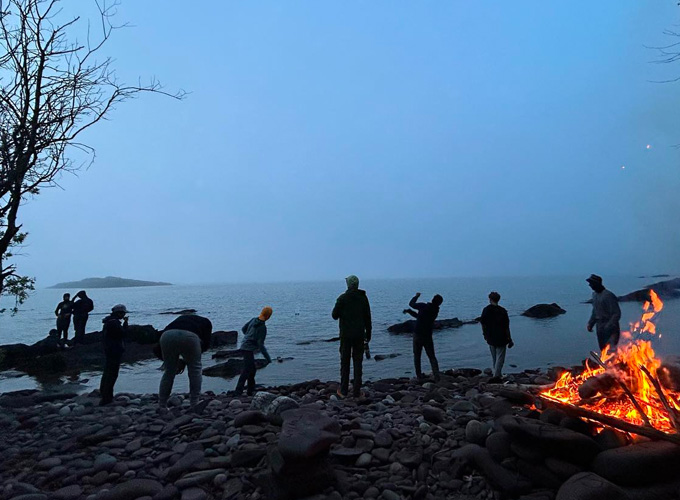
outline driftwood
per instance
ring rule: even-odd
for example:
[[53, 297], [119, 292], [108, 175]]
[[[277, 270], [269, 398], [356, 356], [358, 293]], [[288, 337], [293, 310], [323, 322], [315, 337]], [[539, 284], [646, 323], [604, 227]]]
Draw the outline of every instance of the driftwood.
[[650, 438], [654, 440], [662, 440], [671, 442], [680, 445], [680, 435], [674, 434], [669, 434], [648, 426], [639, 426], [612, 416], [602, 414], [583, 408], [564, 403], [539, 394], [540, 401], [547, 405], [557, 408], [569, 415], [574, 416], [601, 423], [608, 426], [627, 432]]
[[663, 405], [676, 432], [680, 430], [680, 424], [678, 421], [678, 413], [670, 404], [664, 392], [659, 380], [654, 376], [651, 373], [645, 366], [639, 364], [639, 367], [645, 374], [652, 384], [659, 398]]

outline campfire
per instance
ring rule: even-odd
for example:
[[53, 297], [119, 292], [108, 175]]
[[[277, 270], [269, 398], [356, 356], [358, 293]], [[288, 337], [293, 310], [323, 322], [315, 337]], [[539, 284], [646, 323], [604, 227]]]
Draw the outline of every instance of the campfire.
[[566, 372], [560, 377], [553, 388], [541, 392], [540, 397], [542, 401], [584, 418], [629, 432], [657, 439], [663, 439], [680, 443], [680, 394], [663, 387], [657, 376], [662, 364], [652, 348], [652, 340], [657, 334], [655, 321], [664, 304], [654, 291], [650, 289], [650, 299], [644, 303], [642, 316], [628, 331], [622, 332], [618, 346], [611, 350], [607, 347], [601, 354], [591, 352], [592, 359], [586, 361], [584, 370], [577, 374]]

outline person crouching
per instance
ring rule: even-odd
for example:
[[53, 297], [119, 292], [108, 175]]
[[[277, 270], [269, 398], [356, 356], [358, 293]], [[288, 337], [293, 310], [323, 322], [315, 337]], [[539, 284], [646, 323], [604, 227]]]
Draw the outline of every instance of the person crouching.
[[164, 373], [161, 379], [159, 390], [159, 408], [166, 408], [173, 387], [175, 376], [183, 372], [187, 367], [189, 380], [190, 403], [192, 408], [196, 407], [201, 392], [202, 380], [202, 367], [201, 354], [210, 348], [212, 331], [212, 324], [209, 319], [196, 315], [181, 315], [164, 328], [159, 341], [160, 349], [156, 349], [156, 353], [164, 362]]
[[272, 307], [264, 307], [258, 317], [253, 318], [241, 328], [244, 338], [240, 348], [243, 353], [244, 367], [236, 386], [234, 393], [237, 396], [242, 395], [244, 387], [247, 381], [247, 395], [252, 396], [255, 390], [255, 380], [256, 368], [254, 356], [255, 352], [260, 351], [268, 364], [272, 361], [270, 356], [264, 344], [267, 333], [266, 321], [270, 318], [273, 312]]

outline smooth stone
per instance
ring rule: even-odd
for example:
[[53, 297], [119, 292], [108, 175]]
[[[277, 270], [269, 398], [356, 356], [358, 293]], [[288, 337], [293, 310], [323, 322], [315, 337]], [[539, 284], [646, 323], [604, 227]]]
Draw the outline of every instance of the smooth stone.
[[163, 491], [163, 487], [161, 483], [156, 480], [137, 478], [126, 481], [115, 486], [103, 496], [102, 500], [125, 500], [134, 499], [145, 496], [151, 496], [153, 497]]
[[217, 475], [222, 474], [227, 471], [224, 469], [210, 469], [208, 470], [198, 471], [184, 475], [181, 479], [177, 480], [174, 484], [178, 489], [183, 489], [199, 485], [206, 482], [211, 482]]
[[355, 466], [358, 467], [368, 467], [371, 463], [373, 456], [369, 453], [364, 453], [360, 455], [356, 461]]
[[117, 462], [117, 458], [105, 453], [103, 453], [96, 456], [95, 458], [93, 467], [97, 472], [102, 470], [109, 471], [115, 466]]
[[76, 484], [60, 488], [52, 493], [53, 498], [57, 500], [72, 500], [76, 499], [82, 495], [83, 491], [82, 487]]
[[556, 500], [630, 500], [630, 496], [623, 489], [592, 472], [584, 472], [575, 475], [563, 484], [557, 493]]
[[197, 488], [190, 488], [182, 491], [181, 500], [204, 500], [208, 498], [207, 494], [204, 490]]

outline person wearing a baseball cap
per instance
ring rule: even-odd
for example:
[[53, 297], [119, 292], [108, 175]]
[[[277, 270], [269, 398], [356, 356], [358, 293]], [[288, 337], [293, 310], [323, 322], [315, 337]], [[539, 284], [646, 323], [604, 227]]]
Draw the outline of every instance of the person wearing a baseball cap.
[[596, 333], [600, 350], [604, 350], [607, 345], [612, 349], [615, 349], [619, 341], [620, 333], [620, 328], [619, 321], [621, 317], [621, 312], [616, 295], [604, 287], [602, 277], [592, 274], [586, 280], [593, 291], [592, 298], [592, 313], [587, 325], [587, 331], [592, 332], [594, 326], [596, 329]]
[[125, 305], [120, 304], [113, 306], [111, 314], [103, 319], [103, 339], [105, 358], [105, 363], [100, 384], [100, 392], [101, 396], [100, 407], [109, 404], [113, 401], [113, 390], [118, 377], [123, 351], [124, 353], [124, 339], [128, 324], [128, 311]]

